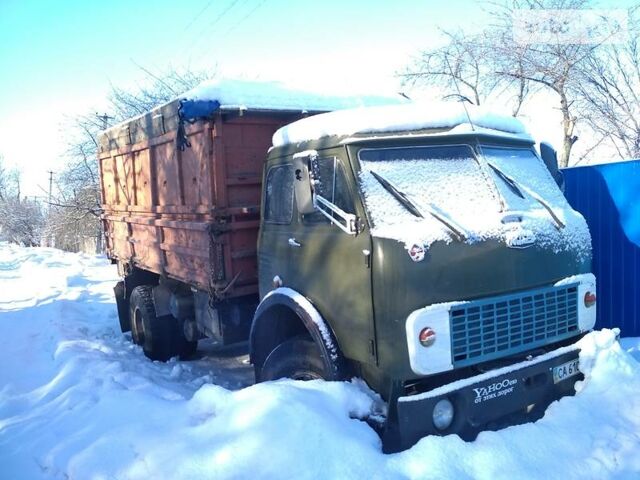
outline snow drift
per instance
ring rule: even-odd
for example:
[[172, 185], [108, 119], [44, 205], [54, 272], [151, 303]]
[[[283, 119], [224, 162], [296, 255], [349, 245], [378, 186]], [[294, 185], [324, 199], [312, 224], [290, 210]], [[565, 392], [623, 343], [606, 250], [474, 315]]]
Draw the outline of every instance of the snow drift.
[[[251, 386], [229, 360], [153, 363], [119, 333], [111, 291], [117, 272], [104, 258], [63, 253], [52, 249], [28, 249], [0, 244], [0, 477], [10, 479], [67, 478], [75, 479], [226, 478], [479, 478], [495, 479], [532, 478], [638, 478], [640, 471], [640, 364], [615, 341], [614, 331], [595, 332], [582, 339], [581, 368], [587, 375], [576, 396], [552, 404], [542, 421], [481, 434], [475, 442], [465, 443], [455, 436], [425, 438], [408, 451], [384, 456], [377, 436], [361, 419], [382, 413], [381, 400], [359, 381], [340, 383], [282, 381]], [[638, 341], [628, 341], [627, 349], [637, 355]]]

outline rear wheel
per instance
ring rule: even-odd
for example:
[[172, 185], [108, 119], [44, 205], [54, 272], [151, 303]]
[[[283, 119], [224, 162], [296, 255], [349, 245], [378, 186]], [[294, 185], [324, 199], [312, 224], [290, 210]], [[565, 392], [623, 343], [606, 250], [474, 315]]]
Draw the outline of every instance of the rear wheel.
[[195, 353], [197, 342], [186, 341], [181, 322], [171, 315], [157, 316], [153, 302], [152, 286], [145, 285], [134, 288], [129, 301], [130, 307], [130, 319], [133, 342], [142, 346], [146, 356], [153, 360], [165, 361], [175, 356], [187, 357]]
[[130, 321], [130, 313], [129, 304], [126, 298], [125, 293], [125, 286], [123, 280], [116, 283], [114, 290], [114, 294], [116, 302], [118, 316], [120, 327], [122, 332], [125, 333], [131, 330]]
[[320, 353], [319, 349], [313, 340], [306, 335], [291, 338], [278, 345], [267, 357], [260, 370], [258, 381], [268, 381], [283, 378], [289, 378], [297, 380], [308, 380], [319, 379], [332, 380], [331, 375], [327, 370]]

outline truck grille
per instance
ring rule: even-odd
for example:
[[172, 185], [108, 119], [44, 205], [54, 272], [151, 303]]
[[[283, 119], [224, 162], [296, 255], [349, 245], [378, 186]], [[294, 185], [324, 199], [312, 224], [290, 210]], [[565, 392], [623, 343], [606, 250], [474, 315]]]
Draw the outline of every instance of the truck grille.
[[577, 284], [559, 287], [550, 287], [522, 293], [469, 302], [451, 309], [450, 317], [453, 366], [458, 367], [482, 362], [517, 353], [553, 342], [569, 338], [578, 332]]

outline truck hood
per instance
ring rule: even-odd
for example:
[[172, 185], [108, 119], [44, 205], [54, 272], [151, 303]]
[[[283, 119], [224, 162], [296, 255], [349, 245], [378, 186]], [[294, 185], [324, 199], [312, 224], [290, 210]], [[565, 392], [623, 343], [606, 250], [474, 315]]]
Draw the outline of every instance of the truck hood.
[[414, 311], [435, 304], [471, 300], [552, 285], [559, 280], [591, 271], [591, 254], [590, 247], [576, 249], [558, 248], [552, 243], [535, 243], [526, 248], [509, 248], [503, 239], [493, 238], [471, 243], [437, 241], [419, 251], [396, 240], [374, 236], [372, 243], [372, 279], [378, 358], [381, 366], [399, 378], [409, 378], [413, 375], [408, 366], [406, 323], [409, 315]]

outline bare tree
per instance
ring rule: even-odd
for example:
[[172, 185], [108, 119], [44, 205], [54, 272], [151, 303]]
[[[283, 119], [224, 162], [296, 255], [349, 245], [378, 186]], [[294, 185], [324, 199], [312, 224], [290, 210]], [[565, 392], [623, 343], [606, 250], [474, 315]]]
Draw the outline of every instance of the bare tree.
[[115, 123], [148, 111], [179, 96], [181, 93], [194, 87], [212, 75], [206, 72], [182, 71], [171, 69], [162, 74], [157, 75], [140, 66], [145, 75], [145, 82], [132, 90], [113, 86], [109, 98], [109, 108], [104, 117], [93, 112], [70, 119], [65, 130], [68, 138], [67, 161], [64, 169], [56, 175], [56, 190], [50, 209], [46, 231], [46, 236], [50, 244], [70, 251], [86, 250], [88, 244], [92, 244], [100, 252], [102, 235], [100, 222], [101, 206], [97, 157], [98, 150], [97, 135], [108, 125], [105, 120], [110, 119]]
[[[576, 102], [579, 96], [580, 69], [582, 64], [587, 61], [600, 44], [589, 43], [588, 39], [580, 38], [573, 41], [554, 41], [526, 44], [520, 58], [509, 54], [515, 42], [503, 43], [496, 49], [496, 75], [527, 81], [541, 88], [554, 92], [557, 96], [562, 117], [563, 141], [562, 148], [559, 154], [559, 163], [562, 168], [568, 166], [572, 148], [578, 139], [575, 131], [578, 120]], [[496, 11], [496, 16], [499, 20], [498, 27], [507, 39], [509, 31], [513, 32], [513, 17], [517, 10], [531, 11], [548, 10], [582, 10], [591, 6], [591, 0], [513, 0]], [[521, 43], [515, 51], [523, 47]]]
[[[550, 91], [557, 95], [558, 101], [557, 107], [562, 115], [563, 145], [559, 155], [560, 166], [568, 166], [572, 147], [578, 139], [575, 130], [579, 119], [576, 102], [581, 93], [580, 85], [582, 65], [589, 60], [600, 45], [581, 38], [571, 41], [516, 42], [514, 37], [514, 16], [518, 13], [564, 10], [581, 10], [591, 7], [591, 0], [507, 0], [490, 4], [489, 12], [492, 22], [481, 35], [447, 34], [448, 43], [445, 47], [424, 51], [415, 69], [402, 74], [405, 80], [419, 83], [440, 85], [450, 90], [452, 86], [461, 85], [469, 91], [477, 104], [495, 93], [509, 96], [513, 102], [512, 109], [514, 116], [518, 115], [524, 102], [532, 91], [537, 89]], [[442, 69], [442, 59], [450, 59], [452, 65], [461, 64], [464, 68]]]
[[116, 117], [121, 120], [133, 117], [147, 112], [155, 107], [172, 99], [212, 77], [212, 72], [170, 69], [162, 75], [156, 75], [144, 67], [138, 66], [146, 75], [144, 84], [135, 89], [129, 89], [113, 86], [109, 98], [110, 105]]
[[442, 87], [448, 92], [446, 97], [452, 97], [478, 105], [483, 104], [497, 86], [497, 79], [491, 70], [491, 66], [487, 60], [487, 49], [489, 45], [484, 35], [468, 36], [461, 32], [444, 32], [447, 42], [444, 46], [435, 49], [422, 51], [418, 57], [401, 75], [406, 84], [415, 85], [423, 84]]
[[20, 187], [20, 175], [18, 169], [10, 169], [5, 166], [3, 157], [0, 155], [0, 239], [28, 246], [39, 246], [44, 220], [41, 204], [35, 199], [21, 198]]
[[631, 12], [629, 24], [630, 30], [626, 43], [609, 45], [598, 50], [583, 63], [581, 82], [579, 88], [581, 96], [580, 110], [587, 123], [603, 140], [607, 140], [615, 149], [621, 158], [640, 158], [640, 42], [638, 35], [640, 29], [634, 15], [637, 9]]
[[4, 156], [0, 154], [0, 202], [7, 201], [12, 198], [20, 198], [20, 172], [15, 168], [8, 168], [4, 162]]

